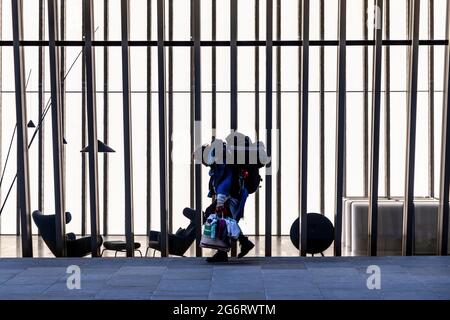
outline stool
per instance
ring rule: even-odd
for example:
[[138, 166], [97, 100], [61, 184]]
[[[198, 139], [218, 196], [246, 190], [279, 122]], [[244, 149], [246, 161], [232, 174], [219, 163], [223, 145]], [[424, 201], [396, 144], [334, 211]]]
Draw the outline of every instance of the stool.
[[[115, 257], [117, 257], [117, 253], [120, 252], [126, 252], [126, 242], [124, 241], [106, 241], [102, 244], [104, 245], [104, 249], [103, 249], [101, 254], [103, 257], [103, 253], [106, 249], [107, 250], [115, 251]], [[134, 251], [138, 251], [139, 252], [141, 257], [142, 257], [142, 252], [138, 249], [141, 247], [141, 243], [135, 242], [134, 245]]]

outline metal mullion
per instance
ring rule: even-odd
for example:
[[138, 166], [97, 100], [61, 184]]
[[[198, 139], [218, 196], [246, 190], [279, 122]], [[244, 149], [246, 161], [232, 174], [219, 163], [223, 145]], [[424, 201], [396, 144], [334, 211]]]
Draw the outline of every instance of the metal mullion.
[[[363, 169], [363, 193], [365, 197], [369, 197], [369, 129], [369, 64], [369, 50], [368, 46], [364, 46], [363, 49]], [[368, 4], [368, 0], [363, 0], [363, 13], [362, 17], [363, 23], [362, 22], [363, 32], [363, 39], [368, 41], [368, 25], [367, 20]]]
[[[195, 137], [194, 127], [195, 97], [194, 89], [195, 85], [194, 75], [195, 70], [194, 61], [194, 46], [190, 46], [190, 123], [190, 152], [191, 156], [194, 153]], [[190, 207], [194, 209], [195, 203], [195, 163], [191, 158], [190, 169]], [[194, 14], [193, 16], [194, 8], [194, 0], [190, 0], [190, 35], [192, 40], [194, 36]]]
[[335, 229], [334, 252], [335, 256], [342, 256], [342, 218], [344, 189], [345, 173], [344, 163], [345, 161], [345, 128], [346, 106], [346, 0], [339, 0], [339, 14], [338, 23], [339, 27], [338, 34], [339, 41], [338, 52], [338, 79], [337, 84], [338, 88], [337, 97], [336, 142], [336, 158], [335, 213]]
[[[320, 100], [320, 116], [319, 132], [320, 148], [319, 154], [320, 162], [320, 182], [319, 186], [320, 206], [320, 210], [321, 214], [325, 214], [325, 50], [324, 46], [320, 46], [319, 58], [320, 62], [319, 69], [320, 78], [319, 82], [320, 90], [319, 88]], [[320, 39], [324, 41], [325, 35], [325, 9], [324, 0], [320, 0]]]
[[236, 131], [238, 126], [238, 114], [237, 107], [238, 109], [237, 84], [237, 32], [238, 16], [237, 7], [237, 0], [230, 0], [230, 129]]
[[51, 97], [52, 130], [53, 152], [53, 170], [54, 184], [55, 210], [56, 256], [66, 256], [65, 218], [63, 188], [64, 183], [62, 151], [63, 149], [63, 137], [61, 115], [60, 56], [60, 48], [55, 46], [55, 42], [58, 37], [57, 0], [48, 0], [48, 19], [49, 41], [49, 55], [50, 75]]
[[[450, 45], [447, 45], [445, 51], [444, 85], [442, 121], [441, 151], [439, 204], [438, 218], [437, 239], [437, 255], [448, 255], [448, 249], [449, 217], [449, 197], [450, 175]], [[446, 23], [446, 38], [450, 39], [450, 4], [447, 2]]]
[[166, 174], [167, 170], [166, 165], [166, 145], [167, 140], [166, 133], [166, 125], [165, 86], [165, 53], [164, 42], [165, 0], [158, 0], [157, 3], [158, 47], [158, 90], [159, 112], [159, 143], [160, 189], [160, 216], [161, 234], [160, 238], [161, 252], [162, 257], [168, 257], [168, 238], [167, 203], [167, 187]]
[[[104, 62], [103, 79], [104, 83], [103, 92], [103, 141], [107, 146], [109, 143], [109, 70], [109, 48], [104, 46], [103, 57]], [[108, 153], [103, 153], [103, 235], [108, 236], [109, 207], [108, 203], [109, 197], [109, 157]], [[108, 40], [109, 36], [109, 0], [104, 0], [103, 16], [104, 30], [104, 40]]]
[[[194, 133], [195, 147], [201, 146], [202, 143], [201, 138], [201, 49], [200, 45], [201, 33], [200, 0], [194, 0], [194, 65], [195, 69], [194, 74], [195, 84], [194, 88], [195, 104], [195, 131]], [[196, 257], [202, 257], [202, 248], [200, 247], [201, 237], [202, 215], [202, 189], [201, 185], [202, 181], [201, 170], [202, 162], [195, 162], [195, 203], [196, 217], [195, 221], [196, 225]]]
[[[281, 160], [282, 154], [281, 155], [282, 147], [281, 145], [282, 141], [281, 118], [281, 105], [282, 107], [281, 99], [281, 46], [277, 46], [276, 49], [276, 117], [276, 128], [278, 136], [277, 139], [277, 159], [278, 165], [276, 175], [276, 188], [277, 192], [276, 201], [276, 235], [280, 237], [281, 235], [281, 196], [282, 192], [281, 175], [282, 168], [281, 164]], [[276, 38], [279, 42], [281, 39], [281, 0], [277, 0], [276, 5]]]
[[369, 199], [368, 222], [368, 251], [371, 256], [377, 256], [378, 219], [378, 198], [379, 176], [379, 160], [380, 138], [380, 125], [381, 103], [382, 54], [382, 48], [381, 44], [383, 32], [383, 24], [377, 25], [378, 19], [382, 20], [383, 14], [383, 0], [376, 0], [375, 5], [376, 7], [375, 14], [381, 17], [375, 16], [374, 35], [375, 42], [373, 58], [372, 91], [372, 99], [371, 152], [369, 174]]
[[415, 231], [414, 212], [414, 191], [415, 169], [416, 133], [417, 109], [418, 58], [419, 23], [420, 15], [420, 0], [413, 0], [411, 4], [411, 35], [412, 45], [409, 52], [409, 85], [407, 112], [407, 132], [405, 168], [406, 168], [405, 177], [405, 187], [403, 212], [402, 255], [413, 255], [414, 251], [414, 235]]
[[[272, 153], [272, 99], [272, 87], [273, 47], [273, 0], [266, 0], [266, 144], [268, 157], [271, 157]], [[272, 162], [266, 166], [265, 181], [266, 179], [265, 188], [265, 256], [270, 257], [272, 254], [272, 245], [271, 241], [272, 231], [272, 172], [273, 166]]]
[[25, 90], [24, 55], [24, 48], [20, 46], [19, 42], [23, 35], [23, 7], [22, 0], [12, 0], [12, 22], [13, 44], [14, 69], [15, 81], [16, 116], [17, 130], [17, 169], [19, 206], [21, 215], [21, 235], [22, 253], [23, 257], [32, 257], [33, 254], [31, 223], [30, 192], [29, 162], [28, 147], [26, 95]]
[[308, 149], [308, 129], [309, 89], [309, 35], [310, 7], [310, 0], [303, 0], [303, 16], [302, 39], [303, 41], [301, 67], [302, 73], [302, 102], [300, 108], [300, 129], [301, 133], [300, 140], [300, 161], [299, 165], [300, 177], [300, 205], [299, 209], [300, 229], [300, 239], [299, 243], [300, 253], [301, 256], [306, 256], [307, 252], [307, 184], [308, 176], [307, 171]]
[[[87, 154], [82, 152], [81, 155], [81, 218], [81, 235], [85, 237], [87, 230], [87, 199], [86, 195], [87, 191], [87, 183], [86, 179], [87, 173]], [[86, 66], [85, 49], [83, 46], [82, 51], [82, 69], [81, 94], [82, 98], [81, 109], [81, 142], [82, 140], [81, 148], [84, 148], [87, 144], [87, 130], [86, 125], [87, 121], [86, 98]], [[82, 3], [82, 28], [83, 36], [85, 33], [85, 19], [86, 3], [84, 0]]]
[[[238, 78], [237, 69], [238, 65], [237, 46], [238, 15], [237, 0], [230, 0], [230, 126], [231, 132], [237, 131], [238, 125]], [[236, 243], [233, 243], [231, 250], [231, 256], [235, 257], [237, 252], [237, 248]], [[236, 154], [234, 160], [235, 164], [237, 161]], [[234, 144], [238, 143], [237, 142], [235, 137]]]
[[[152, 48], [149, 45], [147, 48], [147, 68], [146, 72], [147, 86], [146, 90], [147, 98], [147, 103], [146, 110], [147, 114], [146, 119], [146, 233], [148, 237], [150, 235], [151, 227], [151, 196], [152, 192], [151, 179], [151, 171], [152, 167], [151, 154], [152, 146], [151, 142], [152, 136], [151, 132], [152, 124], [152, 116], [151, 109], [152, 103], [151, 80], [151, 74], [152, 70], [151, 61], [152, 56], [151, 53]], [[152, 31], [151, 27], [152, 21], [152, 3], [149, 1], [147, 1], [147, 40], [150, 41]]]
[[122, 76], [123, 106], [123, 120], [124, 154], [124, 172], [125, 182], [124, 186], [125, 202], [125, 225], [126, 245], [127, 257], [134, 257], [134, 214], [133, 191], [133, 186], [132, 133], [132, 118], [130, 86], [130, 71], [129, 48], [128, 44], [129, 38], [129, 21], [130, 17], [129, 0], [121, 0], [121, 13], [122, 57]]
[[91, 238], [91, 247], [92, 257], [100, 257], [100, 249], [98, 245], [98, 238], [100, 233], [99, 228], [99, 206], [98, 183], [98, 153], [97, 124], [95, 68], [95, 51], [92, 45], [92, 41], [94, 37], [94, 12], [93, 1], [85, 0], [85, 10], [84, 14], [85, 26], [84, 30], [85, 44], [84, 50], [85, 54], [86, 82], [86, 107], [88, 139], [89, 150], [88, 154], [89, 160], [88, 164], [89, 170], [89, 194], [90, 206]]
[[[168, 139], [169, 155], [173, 155], [173, 129], [174, 131], [173, 122], [173, 48], [171, 45], [168, 49], [168, 133], [170, 138]], [[168, 224], [169, 232], [173, 231], [173, 164], [173, 160], [171, 156], [169, 156], [168, 161]], [[168, 0], [168, 35], [169, 41], [173, 41], [173, 0]]]
[[[217, 52], [216, 46], [212, 46], [212, 104], [212, 140], [216, 137], [217, 121], [217, 89], [216, 78], [217, 80], [216, 63]], [[216, 0], [212, 0], [212, 41], [216, 41], [217, 25], [216, 19], [217, 11], [217, 4]], [[258, 1], [260, 0], [255, 0]]]
[[[434, 77], [435, 79], [434, 70], [434, 46], [429, 46], [428, 49], [428, 100], [429, 108], [428, 131], [429, 157], [428, 169], [429, 183], [429, 195], [432, 199], [435, 195], [434, 185], [435, 181], [434, 175], [435, 173], [435, 167], [434, 163], [435, 159], [434, 155], [435, 151], [434, 142], [435, 144], [434, 136], [434, 132], [435, 126], [434, 119], [435, 113], [434, 111], [435, 107], [434, 96], [435, 92]], [[428, 13], [428, 30], [429, 40], [434, 40], [434, 0], [429, 0]]]
[[[385, 106], [384, 122], [385, 130], [385, 138], [384, 142], [385, 150], [384, 158], [385, 170], [385, 193], [388, 200], [391, 196], [391, 169], [390, 160], [391, 154], [390, 123], [391, 119], [390, 114], [391, 113], [390, 108], [390, 65], [390, 46], [385, 46], [385, 59], [384, 61], [385, 65], [384, 69], [385, 75], [385, 100], [384, 98]], [[385, 36], [386, 40], [390, 40], [390, 0], [385, 0], [384, 5], [385, 9], [384, 18], [385, 31]]]
[[[255, 89], [255, 129], [256, 141], [260, 141], [259, 127], [260, 129], [260, 119], [259, 121], [260, 113], [260, 101], [259, 96], [260, 92], [259, 85], [260, 78], [259, 69], [260, 56], [259, 47], [255, 47], [255, 62], [254, 66], [255, 70], [255, 81], [254, 85]], [[259, 192], [255, 192], [255, 236], [259, 236], [260, 232], [260, 197]], [[259, 0], [255, 0], [255, 40], [258, 41], [260, 36], [259, 33], [259, 11], [260, 5]]]
[[[65, 82], [66, 64], [66, 49], [63, 45], [60, 49], [60, 75], [59, 79], [61, 88], [60, 91], [60, 99], [61, 111], [60, 116], [62, 137], [64, 138], [66, 135], [66, 86]], [[60, 0], [60, 21], [59, 40], [64, 41], [66, 40], [66, 0]], [[62, 148], [62, 189], [63, 203], [66, 203], [66, 157], [65, 146], [63, 143]]]
[[[39, 129], [38, 136], [38, 209], [40, 212], [44, 212], [44, 187], [45, 189], [44, 180], [44, 174], [45, 140], [45, 126], [41, 125]], [[45, 86], [45, 48], [43, 47], [39, 47], [38, 56], [38, 103], [38, 119], [42, 119], [45, 106], [45, 92], [44, 94]], [[39, 0], [39, 40], [43, 40], [45, 31], [45, 0]]]

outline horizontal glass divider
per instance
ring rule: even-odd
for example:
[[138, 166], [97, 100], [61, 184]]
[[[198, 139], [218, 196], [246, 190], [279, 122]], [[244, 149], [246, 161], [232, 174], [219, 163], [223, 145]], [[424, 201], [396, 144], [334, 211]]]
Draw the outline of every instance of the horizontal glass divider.
[[[194, 41], [189, 41], [174, 40], [172, 41], [164, 41], [164, 46], [171, 47], [189, 47], [194, 46]], [[20, 45], [25, 47], [42, 46], [48, 46], [50, 41], [42, 40], [20, 40]], [[130, 40], [127, 44], [131, 47], [138, 47], [157, 46], [157, 41], [137, 40]], [[303, 46], [303, 41], [299, 40], [275, 40], [271, 43], [275, 46]], [[121, 41], [107, 40], [109, 41], [98, 40], [94, 40], [91, 45], [98, 47], [102, 47], [106, 46], [111, 47], [115, 46], [119, 47], [122, 45]], [[309, 46], [338, 46], [338, 40], [309, 40]], [[229, 41], [201, 41], [200, 45], [204, 47], [229, 47], [231, 42]], [[346, 40], [345, 42], [346, 46], [372, 46], [375, 44], [374, 40]], [[84, 46], [84, 40], [66, 40], [64, 41], [56, 41], [56, 46], [61, 46], [68, 47], [72, 46], [79, 47]], [[411, 40], [383, 40], [381, 45], [388, 46], [407, 46], [411, 45]], [[438, 40], [419, 40], [419, 45], [429, 46], [432, 45], [448, 45], [448, 40], [440, 39]], [[237, 46], [265, 46], [267, 41], [255, 41], [251, 40], [245, 41], [241, 40], [237, 42]], [[0, 40], [0, 46], [3, 47], [13, 46], [13, 40]]]

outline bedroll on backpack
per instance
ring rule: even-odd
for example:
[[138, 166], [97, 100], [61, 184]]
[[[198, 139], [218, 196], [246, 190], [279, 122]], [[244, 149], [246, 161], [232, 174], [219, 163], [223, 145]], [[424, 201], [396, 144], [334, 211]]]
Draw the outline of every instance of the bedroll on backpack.
[[233, 133], [226, 138], [227, 144], [227, 149], [233, 160], [233, 165], [237, 166], [237, 169], [243, 179], [246, 188], [249, 194], [251, 194], [257, 191], [262, 180], [261, 176], [259, 174], [259, 169], [263, 167], [270, 162], [270, 160], [267, 154], [264, 144], [260, 141], [253, 143], [249, 137], [239, 133]]

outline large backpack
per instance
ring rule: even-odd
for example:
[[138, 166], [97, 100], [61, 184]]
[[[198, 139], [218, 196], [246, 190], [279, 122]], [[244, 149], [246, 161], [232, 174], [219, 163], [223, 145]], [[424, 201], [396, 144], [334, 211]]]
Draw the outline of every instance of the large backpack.
[[240, 175], [249, 194], [251, 194], [257, 191], [262, 180], [258, 170], [270, 162], [266, 152], [264, 144], [260, 141], [253, 143], [249, 137], [240, 133], [234, 132], [227, 137], [226, 140], [228, 157], [232, 160], [231, 164], [235, 167], [236, 172]]

